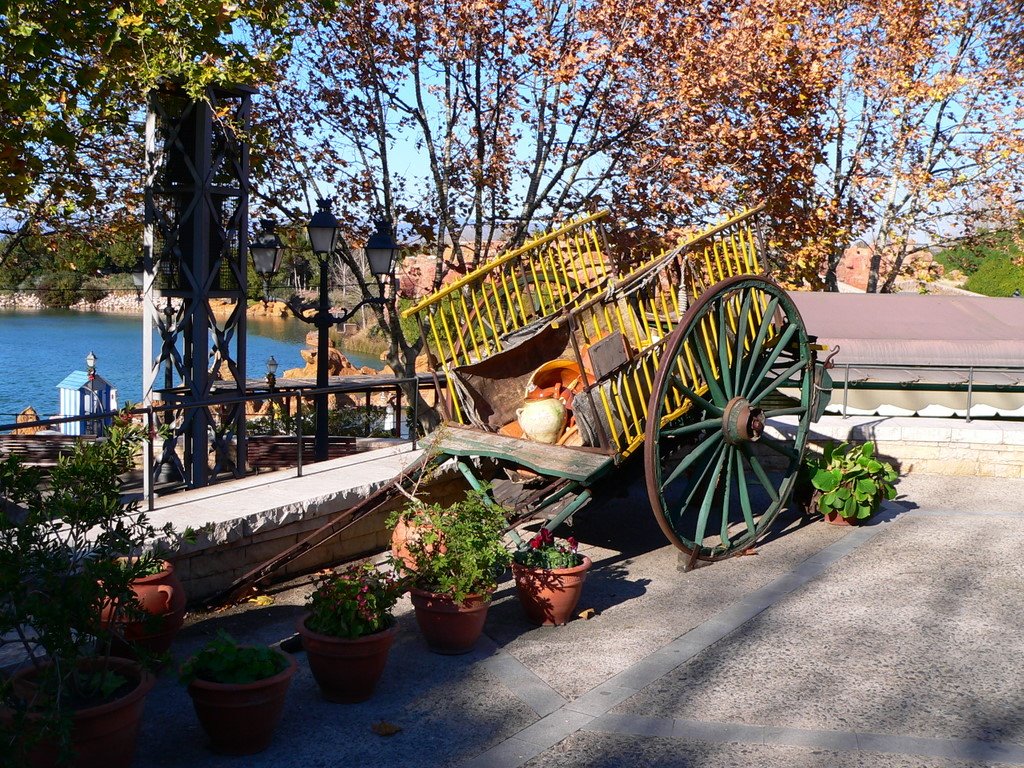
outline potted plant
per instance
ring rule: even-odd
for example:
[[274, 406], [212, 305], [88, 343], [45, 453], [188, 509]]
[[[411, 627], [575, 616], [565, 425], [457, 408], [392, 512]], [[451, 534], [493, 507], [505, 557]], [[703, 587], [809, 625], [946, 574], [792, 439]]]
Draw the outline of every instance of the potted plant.
[[855, 447], [845, 442], [837, 445], [830, 442], [821, 456], [812, 456], [805, 460], [810, 483], [814, 489], [812, 504], [823, 514], [828, 522], [840, 525], [854, 525], [866, 520], [876, 513], [882, 500], [896, 498], [894, 483], [898, 478], [898, 474], [889, 463], [878, 460], [874, 455], [874, 443], [869, 441]]
[[283, 711], [287, 690], [297, 668], [294, 658], [281, 650], [262, 646], [241, 645], [222, 631], [181, 667], [180, 679], [186, 684], [199, 720], [210, 741], [211, 749], [216, 752], [235, 755], [255, 754], [267, 748]]
[[519, 599], [529, 620], [535, 624], [553, 626], [567, 623], [578, 603], [586, 575], [592, 564], [590, 558], [579, 554], [577, 541], [572, 537], [562, 540], [557, 540], [549, 529], [543, 527], [524, 547], [513, 553], [512, 570]]
[[0, 729], [4, 730], [2, 749], [20, 764], [39, 766], [61, 763], [79, 766], [130, 766], [145, 696], [155, 679], [137, 663], [110, 657], [115, 627], [100, 618], [103, 606], [116, 605], [119, 611], [140, 610], [130, 583], [141, 575], [142, 559], [120, 562], [118, 558], [138, 553], [157, 533], [134, 501], [123, 496], [121, 475], [133, 465], [142, 430], [122, 415], [101, 441], [78, 443], [70, 454], [61, 457], [44, 488], [42, 474], [13, 455], [0, 463], [0, 638], [16, 638], [24, 653], [25, 663], [0, 692]]
[[415, 501], [400, 514], [417, 526], [420, 536], [407, 542], [409, 563], [397, 558], [393, 562], [398, 570], [407, 574], [412, 584], [410, 593], [418, 625], [432, 651], [444, 654], [461, 654], [471, 650], [482, 632], [492, 594], [509, 561], [509, 554], [503, 543], [503, 533], [507, 523], [505, 510], [489, 498], [486, 491], [471, 491], [463, 499], [447, 508], [437, 504], [427, 506]]
[[384, 669], [397, 628], [392, 611], [404, 589], [394, 574], [383, 572], [370, 563], [364, 563], [321, 577], [306, 603], [308, 612], [299, 618], [298, 627], [311, 669], [323, 696], [330, 701], [349, 703], [364, 701], [370, 697]]
[[130, 566], [139, 574], [129, 583], [135, 598], [134, 604], [119, 610], [120, 606], [108, 602], [102, 609], [101, 618], [104, 628], [114, 628], [116, 639], [112, 650], [117, 654], [133, 657], [136, 650], [155, 655], [166, 653], [184, 621], [187, 599], [184, 587], [176, 574], [174, 565], [156, 552], [148, 552], [138, 558], [120, 558], [116, 561], [124, 566]]

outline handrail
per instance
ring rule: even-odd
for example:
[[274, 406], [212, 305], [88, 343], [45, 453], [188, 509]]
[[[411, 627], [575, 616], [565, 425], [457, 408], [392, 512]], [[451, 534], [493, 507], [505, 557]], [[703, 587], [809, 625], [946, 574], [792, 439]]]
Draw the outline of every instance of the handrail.
[[[395, 390], [399, 393], [395, 408], [396, 432], [401, 435], [402, 413], [401, 386], [416, 382], [418, 389], [435, 386], [433, 377], [422, 374], [411, 377], [360, 377], [361, 381], [349, 381], [324, 387], [304, 387], [252, 390], [243, 395], [228, 394], [194, 402], [181, 402], [156, 406], [135, 405], [128, 413], [145, 420], [147, 438], [143, 446], [143, 493], [150, 511], [154, 510], [154, 475], [158, 466], [153, 462], [156, 418], [159, 414], [188, 411], [192, 409], [297, 398], [298, 429], [296, 433], [297, 476], [302, 477], [302, 452], [303, 446], [301, 424], [303, 400], [322, 394], [345, 394], [378, 392]], [[51, 427], [74, 422], [102, 421], [118, 415], [119, 411], [103, 411], [80, 415], [5, 424], [0, 424], [0, 435], [11, 431], [35, 427]], [[419, 421], [419, 398], [412, 398], [413, 424]], [[418, 438], [415, 429], [410, 432], [409, 439], [415, 449]]]

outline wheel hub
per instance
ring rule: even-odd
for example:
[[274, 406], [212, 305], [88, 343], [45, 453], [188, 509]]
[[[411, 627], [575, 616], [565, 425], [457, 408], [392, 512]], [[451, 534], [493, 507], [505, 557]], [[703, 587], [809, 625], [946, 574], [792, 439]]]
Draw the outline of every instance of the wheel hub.
[[750, 406], [749, 401], [742, 397], [734, 397], [726, 406], [723, 413], [723, 420], [722, 429], [724, 438], [727, 443], [734, 445], [745, 442], [755, 442], [761, 438], [765, 425], [765, 417], [763, 409]]

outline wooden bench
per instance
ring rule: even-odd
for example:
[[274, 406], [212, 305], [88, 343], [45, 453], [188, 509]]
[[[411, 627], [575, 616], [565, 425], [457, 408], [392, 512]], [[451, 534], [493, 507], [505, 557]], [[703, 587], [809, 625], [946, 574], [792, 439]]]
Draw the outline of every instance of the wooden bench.
[[60, 456], [71, 452], [78, 441], [95, 442], [95, 436], [77, 436], [45, 434], [15, 435], [5, 434], [0, 436], [0, 457], [15, 455], [22, 457], [23, 464], [50, 470], [57, 465]]
[[[247, 455], [249, 466], [258, 469], [279, 469], [297, 466], [297, 440], [295, 436], [283, 435], [281, 436], [248, 436]], [[333, 459], [357, 453], [357, 441], [355, 437], [347, 436], [328, 436], [327, 459]], [[304, 464], [313, 462], [315, 437], [304, 435], [302, 439], [302, 459]]]

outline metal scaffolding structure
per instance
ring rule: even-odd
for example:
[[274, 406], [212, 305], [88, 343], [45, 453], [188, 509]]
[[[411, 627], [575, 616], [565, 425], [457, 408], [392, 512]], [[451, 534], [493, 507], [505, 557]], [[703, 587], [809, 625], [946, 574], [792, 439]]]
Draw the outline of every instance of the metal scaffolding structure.
[[[146, 132], [147, 172], [145, 195], [143, 377], [144, 403], [152, 406], [156, 401], [183, 406], [166, 417], [173, 434], [164, 443], [159, 461], [161, 478], [180, 477], [190, 487], [206, 485], [212, 478], [228, 473], [241, 476], [245, 467], [245, 408], [236, 398], [245, 392], [249, 148], [246, 137], [250, 122], [252, 88], [210, 89], [205, 100], [195, 100], [169, 81], [150, 95]], [[235, 302], [227, 315], [215, 313], [212, 303], [225, 299]], [[216, 401], [219, 396], [234, 402], [191, 409], [189, 404]]]

